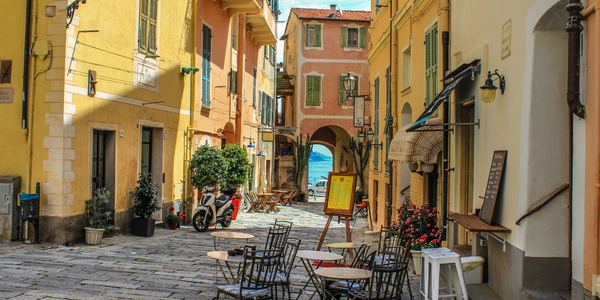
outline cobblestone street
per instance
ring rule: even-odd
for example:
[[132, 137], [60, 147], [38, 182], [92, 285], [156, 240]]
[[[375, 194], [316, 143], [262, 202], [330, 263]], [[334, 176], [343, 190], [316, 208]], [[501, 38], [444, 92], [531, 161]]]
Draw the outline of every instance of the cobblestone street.
[[[224, 283], [215, 261], [205, 253], [214, 250], [213, 239], [210, 235], [214, 228], [205, 233], [196, 232], [192, 227], [185, 226], [176, 230], [157, 228], [154, 236], [147, 238], [129, 235], [105, 238], [100, 246], [81, 244], [69, 246], [45, 245], [28, 245], [18, 242], [4, 242], [0, 244], [0, 298], [7, 299], [212, 299], [216, 294], [215, 284]], [[302, 239], [300, 249], [315, 249], [327, 219], [322, 213], [323, 202], [311, 202], [283, 208], [278, 214], [245, 213], [240, 215], [228, 230], [252, 234], [256, 236], [250, 243], [260, 245], [265, 241], [266, 229], [276, 219], [294, 221], [291, 237]], [[352, 225], [352, 241], [370, 243], [376, 248], [378, 235], [365, 234], [368, 230], [365, 219], [359, 218]], [[300, 288], [307, 279], [306, 272], [298, 258], [292, 272], [292, 298], [296, 297]], [[324, 244], [345, 241], [345, 231], [343, 223], [332, 222]], [[414, 295], [418, 292], [418, 277], [411, 272], [411, 284]], [[240, 242], [228, 244], [226, 239], [223, 243], [224, 248], [238, 248]], [[309, 299], [304, 295], [299, 299]]]

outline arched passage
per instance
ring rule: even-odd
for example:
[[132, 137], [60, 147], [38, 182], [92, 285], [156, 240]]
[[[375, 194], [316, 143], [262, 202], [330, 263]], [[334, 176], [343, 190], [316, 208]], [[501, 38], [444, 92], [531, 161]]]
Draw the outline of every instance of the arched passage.
[[[411, 180], [411, 172], [406, 162], [402, 162], [400, 168], [400, 179], [399, 177], [400, 192], [404, 195], [400, 197], [402, 201], [406, 195], [410, 195], [411, 190], [410, 186]], [[412, 123], [412, 108], [408, 102], [404, 104], [401, 113], [401, 124], [400, 129], [409, 124]]]

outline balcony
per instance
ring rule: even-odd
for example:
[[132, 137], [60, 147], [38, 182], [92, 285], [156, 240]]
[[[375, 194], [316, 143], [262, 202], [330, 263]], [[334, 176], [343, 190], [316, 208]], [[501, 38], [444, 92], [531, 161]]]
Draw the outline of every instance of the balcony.
[[[229, 9], [229, 15], [232, 16], [238, 13], [255, 13], [264, 6], [262, 4], [264, 0], [221, 0], [221, 6], [223, 11]], [[214, 3], [217, 0], [213, 0]]]
[[250, 35], [256, 45], [260, 46], [269, 45], [276, 45], [278, 40], [276, 36], [276, 20], [274, 15], [269, 5], [265, 3], [264, 7], [255, 13], [246, 15], [246, 19], [247, 25], [251, 28]]

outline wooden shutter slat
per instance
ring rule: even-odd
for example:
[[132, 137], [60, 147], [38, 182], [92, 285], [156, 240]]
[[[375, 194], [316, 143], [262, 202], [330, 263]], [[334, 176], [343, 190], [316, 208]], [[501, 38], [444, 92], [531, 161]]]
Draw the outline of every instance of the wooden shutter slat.
[[312, 97], [313, 99], [313, 83], [312, 76], [307, 76], [306, 79], [306, 87], [305, 100], [306, 106], [312, 106], [313, 104]]
[[338, 104], [344, 105], [346, 96], [343, 80], [344, 78], [345, 80], [346, 75], [340, 75], [339, 78], [339, 89]]
[[366, 46], [366, 29], [364, 27], [360, 27], [359, 32], [360, 30], [359, 37], [359, 47], [361, 48], [365, 48]]
[[317, 76], [314, 76], [314, 95], [313, 97], [314, 105], [317, 106], [321, 105], [320, 93], [321, 89], [321, 77]]
[[347, 47], [347, 34], [348, 28], [346, 26], [342, 26], [341, 29], [341, 47]]
[[315, 32], [314, 34], [315, 40], [313, 44], [316, 47], [320, 47], [321, 45], [321, 25], [315, 25]]

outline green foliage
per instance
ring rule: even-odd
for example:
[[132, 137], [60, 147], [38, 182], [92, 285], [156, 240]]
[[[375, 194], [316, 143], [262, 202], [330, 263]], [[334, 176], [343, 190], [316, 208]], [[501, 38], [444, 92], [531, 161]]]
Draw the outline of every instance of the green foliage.
[[223, 156], [221, 150], [208, 145], [204, 145], [199, 147], [193, 155], [190, 164], [190, 169], [192, 172], [191, 181], [192, 179], [192, 184], [196, 189], [201, 190], [206, 186], [215, 187], [220, 184], [225, 174], [227, 166], [227, 162]]
[[85, 201], [86, 205], [86, 216], [88, 221], [91, 228], [101, 229], [103, 228], [108, 231], [121, 229], [119, 227], [112, 225], [107, 224], [111, 218], [111, 211], [106, 211], [105, 206], [109, 203], [110, 191], [106, 188], [100, 188], [93, 192], [92, 198]]
[[138, 186], [131, 193], [134, 197], [134, 204], [132, 208], [135, 215], [145, 220], [149, 220], [152, 216], [153, 213], [161, 209], [157, 200], [158, 196], [157, 185], [152, 180], [152, 173], [140, 173], [139, 178], [137, 182]]
[[221, 186], [229, 188], [237, 188], [248, 182], [252, 169], [251, 165], [248, 159], [247, 154], [238, 144], [229, 144], [222, 150], [222, 154], [227, 163], [226, 169]]
[[182, 218], [176, 215], [171, 214], [167, 216], [167, 220], [169, 223], [170, 224], [179, 224], [181, 222]]
[[[355, 138], [351, 138], [350, 144], [350, 148], [353, 154], [353, 160], [356, 172], [357, 172], [359, 183], [359, 191], [364, 192], [365, 190], [364, 176], [364, 172], [368, 166], [368, 162], [370, 154], [370, 147], [362, 147], [364, 146], [353, 139]], [[366, 130], [362, 129], [364, 137], [366, 137]]]
[[310, 135], [308, 135], [305, 143], [304, 144], [301, 133], [297, 138], [295, 155], [293, 159], [294, 169], [293, 177], [294, 185], [297, 190], [301, 190], [302, 180], [304, 176], [304, 171], [308, 163], [309, 158], [312, 151], [312, 144], [310, 141]]

